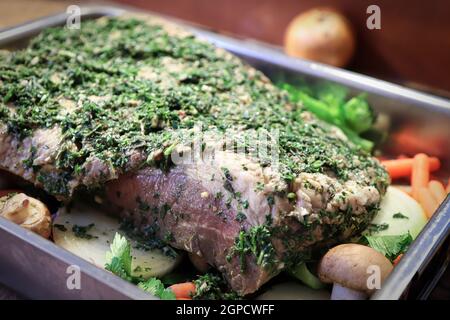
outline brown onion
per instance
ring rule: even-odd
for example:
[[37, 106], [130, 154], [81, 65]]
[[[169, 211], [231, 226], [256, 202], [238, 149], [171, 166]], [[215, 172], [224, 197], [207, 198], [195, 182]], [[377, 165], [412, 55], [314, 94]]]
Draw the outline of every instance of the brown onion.
[[291, 22], [286, 30], [284, 42], [285, 46], [285, 50], [288, 55], [315, 61], [339, 67], [346, 66], [354, 54], [355, 48], [355, 36], [349, 21], [341, 14], [333, 9], [327, 8], [316, 8], [307, 11], [295, 17]]

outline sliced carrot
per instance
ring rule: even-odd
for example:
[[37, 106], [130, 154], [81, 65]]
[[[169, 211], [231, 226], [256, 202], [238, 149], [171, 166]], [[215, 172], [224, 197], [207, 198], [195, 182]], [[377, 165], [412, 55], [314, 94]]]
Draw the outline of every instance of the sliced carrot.
[[190, 299], [195, 292], [196, 288], [194, 283], [192, 282], [184, 282], [186, 283], [181, 283], [175, 284], [169, 287], [174, 293], [177, 300], [185, 298], [186, 299]]
[[[414, 159], [412, 158], [402, 158], [398, 159], [380, 161], [385, 167], [389, 174], [392, 180], [393, 179], [411, 176], [412, 172], [413, 163]], [[438, 170], [440, 167], [440, 160], [435, 157], [429, 157], [429, 170], [432, 172]]]
[[419, 200], [418, 195], [419, 197], [419, 189], [425, 187], [423, 188], [427, 188], [429, 180], [429, 157], [425, 154], [421, 153], [414, 156], [411, 178], [412, 194], [415, 199]]
[[393, 262], [393, 265], [396, 266], [400, 261], [403, 255], [404, 254], [401, 254], [397, 256]]
[[176, 300], [192, 300], [192, 298], [176, 298]]
[[439, 204], [440, 204], [445, 200], [446, 196], [446, 192], [442, 183], [438, 181], [434, 180], [432, 180], [428, 183], [428, 187], [432, 195], [437, 202]]
[[448, 183], [448, 184], [446, 188], [447, 195], [448, 194], [450, 194], [450, 177]]
[[420, 187], [418, 190], [418, 197], [417, 199], [422, 206], [428, 218], [432, 218], [431, 217], [439, 206], [438, 202], [435, 200], [431, 193], [429, 189], [425, 187]]

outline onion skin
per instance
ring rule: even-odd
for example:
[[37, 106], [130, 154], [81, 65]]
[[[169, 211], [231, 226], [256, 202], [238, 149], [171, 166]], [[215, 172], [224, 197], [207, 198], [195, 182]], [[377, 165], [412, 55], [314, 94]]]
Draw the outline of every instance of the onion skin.
[[288, 55], [296, 57], [323, 63], [338, 67], [344, 67], [349, 63], [355, 51], [356, 44], [355, 35], [349, 21], [341, 14], [335, 10], [330, 8], [316, 8], [307, 11], [295, 17], [290, 23], [285, 33], [284, 42], [285, 51]]

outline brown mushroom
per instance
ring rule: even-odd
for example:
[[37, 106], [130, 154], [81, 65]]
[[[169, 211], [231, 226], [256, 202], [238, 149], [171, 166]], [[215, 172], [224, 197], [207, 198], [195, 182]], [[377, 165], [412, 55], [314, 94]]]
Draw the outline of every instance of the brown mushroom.
[[15, 194], [10, 194], [1, 198], [0, 199], [0, 216], [5, 218], [19, 225], [40, 235], [45, 238], [49, 238], [51, 231], [51, 216], [49, 210], [42, 202], [34, 198], [28, 196], [23, 193], [17, 193]]
[[373, 273], [374, 267], [379, 270], [380, 284], [382, 283], [393, 269], [391, 262], [381, 253], [369, 247], [357, 244], [343, 244], [335, 247], [328, 251], [322, 259], [319, 265], [318, 274], [321, 281], [327, 283], [333, 283], [333, 289], [331, 297], [332, 300], [357, 300], [366, 299], [375, 289], [369, 288], [368, 283], [369, 278]]

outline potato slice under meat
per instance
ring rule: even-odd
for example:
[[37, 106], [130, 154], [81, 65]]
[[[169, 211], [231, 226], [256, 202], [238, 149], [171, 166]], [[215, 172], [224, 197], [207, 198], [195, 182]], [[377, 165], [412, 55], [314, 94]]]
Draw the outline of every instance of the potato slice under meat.
[[117, 231], [126, 237], [131, 245], [133, 259], [132, 264], [132, 270], [133, 276], [141, 276], [146, 279], [152, 277], [160, 277], [172, 271], [180, 260], [180, 257], [173, 258], [165, 254], [159, 249], [145, 250], [138, 242], [128, 238], [126, 234], [120, 230], [120, 224], [118, 220], [100, 211], [83, 204], [77, 204], [69, 209], [65, 208], [60, 209], [54, 221], [53, 228], [53, 239], [56, 244], [90, 262], [100, 268], [104, 268], [106, 261], [106, 253], [110, 250], [110, 246]]
[[409, 232], [414, 240], [416, 238], [427, 222], [427, 219], [425, 213], [419, 203], [414, 199], [399, 189], [391, 186], [387, 190], [387, 191], [380, 205], [380, 210], [372, 221], [372, 224], [379, 225], [387, 225], [386, 229], [369, 232], [372, 235], [380, 236], [391, 235], [401, 235]]

